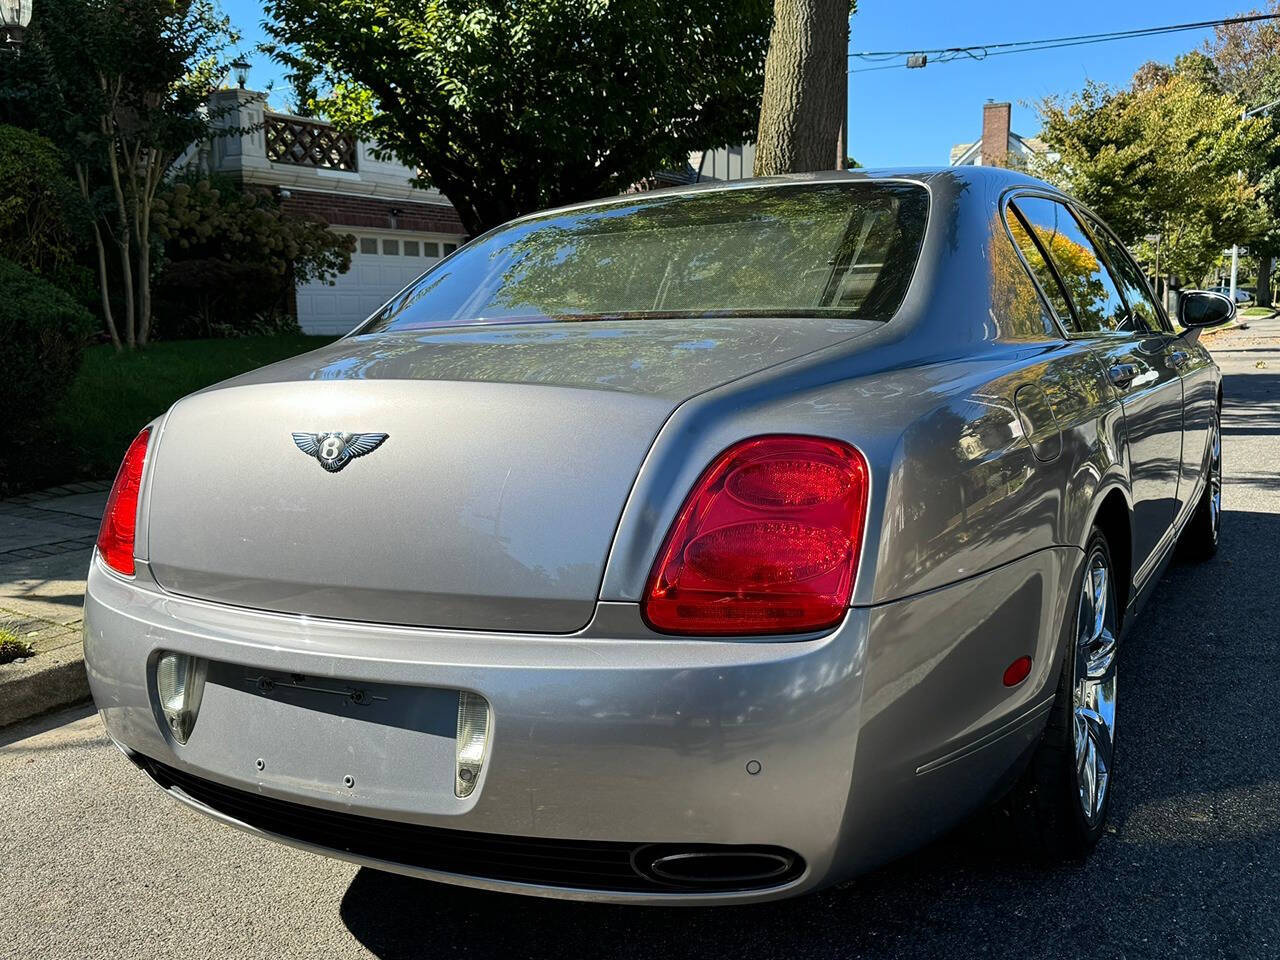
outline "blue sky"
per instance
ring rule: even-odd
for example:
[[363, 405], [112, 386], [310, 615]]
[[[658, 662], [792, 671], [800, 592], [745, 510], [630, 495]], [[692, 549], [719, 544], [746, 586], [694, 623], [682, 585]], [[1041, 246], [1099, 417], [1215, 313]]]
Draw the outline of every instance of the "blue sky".
[[[996, 57], [984, 62], [958, 61], [912, 70], [900, 69], [850, 74], [850, 153], [866, 166], [927, 165], [946, 164], [951, 144], [978, 138], [982, 103], [988, 99], [1012, 101], [1014, 131], [1028, 136], [1039, 130], [1033, 104], [1045, 96], [1079, 89], [1087, 79], [1123, 85], [1147, 59], [1170, 61], [1176, 54], [1200, 45], [1209, 36], [1208, 31], [1129, 40], [1045, 52]], [[1045, 4], [1030, 0], [986, 0], [965, 4], [950, 0], [903, 2], [860, 0], [858, 14], [853, 18], [851, 49], [860, 51], [950, 47], [1123, 30], [1232, 16], [1247, 8], [1243, 1], [1197, 0], [1081, 0], [1060, 4]], [[246, 49], [265, 38], [259, 23], [264, 16], [260, 0], [221, 0], [224, 10], [244, 35]], [[250, 85], [260, 90], [267, 80], [276, 79], [273, 107], [286, 107], [280, 68], [260, 55], [253, 55]]]

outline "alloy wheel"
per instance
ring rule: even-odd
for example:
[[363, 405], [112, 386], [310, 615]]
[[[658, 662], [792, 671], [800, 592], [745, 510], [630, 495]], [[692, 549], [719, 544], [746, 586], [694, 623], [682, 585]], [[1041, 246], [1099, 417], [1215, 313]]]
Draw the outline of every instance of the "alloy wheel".
[[1096, 824], [1103, 810], [1109, 785], [1113, 754], [1116, 712], [1116, 636], [1118, 623], [1114, 585], [1108, 555], [1100, 544], [1094, 548], [1087, 561], [1078, 614], [1073, 701], [1073, 742], [1079, 797], [1085, 820], [1091, 827]]

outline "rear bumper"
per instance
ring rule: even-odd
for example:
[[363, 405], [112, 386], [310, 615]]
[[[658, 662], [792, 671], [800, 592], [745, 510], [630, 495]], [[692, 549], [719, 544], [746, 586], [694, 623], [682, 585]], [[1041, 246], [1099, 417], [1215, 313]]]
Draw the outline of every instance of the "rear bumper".
[[[111, 737], [177, 796], [222, 820], [302, 846], [391, 870], [492, 889], [633, 902], [739, 902], [790, 895], [840, 879], [925, 841], [985, 800], [1038, 735], [1056, 676], [1057, 608], [1078, 562], [1073, 551], [1052, 549], [941, 591], [881, 607], [852, 609], [840, 627], [827, 635], [779, 643], [693, 640], [647, 635], [632, 605], [601, 604], [591, 625], [572, 636], [522, 636], [370, 625], [263, 613], [178, 598], [115, 577], [93, 564], [85, 599], [85, 651], [91, 689]], [[489, 757], [472, 797], [455, 798], [451, 780], [396, 794], [373, 790], [380, 774], [400, 776], [409, 758], [396, 754], [394, 737], [361, 741], [368, 756], [353, 759], [341, 735], [308, 744], [306, 714], [290, 714], [290, 724], [252, 723], [248, 715], [205, 706], [186, 746], [172, 741], [155, 707], [150, 664], [166, 649], [245, 669], [415, 689], [473, 690], [489, 699], [493, 718]], [[242, 796], [303, 805], [316, 811], [443, 831], [590, 843], [768, 846], [795, 852], [804, 866], [770, 887], [715, 892], [608, 890], [589, 885], [527, 883], [400, 862], [371, 848], [325, 840], [265, 821], [173, 782], [184, 776]], [[1013, 692], [1000, 687], [1002, 667], [1023, 652], [1035, 654], [1033, 677]], [[254, 766], [274, 736], [295, 761], [291, 770]], [[353, 788], [341, 787], [342, 771], [363, 762]], [[276, 709], [240, 696], [236, 710]], [[409, 729], [417, 720], [406, 716], [391, 726]]]

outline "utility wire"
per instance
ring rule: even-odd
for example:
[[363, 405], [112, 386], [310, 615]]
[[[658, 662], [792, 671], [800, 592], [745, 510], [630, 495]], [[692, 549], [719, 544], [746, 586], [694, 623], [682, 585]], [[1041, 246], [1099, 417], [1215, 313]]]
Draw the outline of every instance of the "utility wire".
[[915, 50], [851, 52], [847, 57], [874, 63], [899, 58], [909, 58], [905, 61], [851, 69], [850, 73], [870, 72], [880, 70], [924, 67], [927, 63], [945, 63], [960, 59], [984, 60], [994, 56], [1058, 49], [1135, 38], [1207, 29], [1219, 26], [1280, 19], [1280, 14], [1254, 14], [1243, 16], [1122, 31], [1023, 41], [982, 44], [961, 47]]

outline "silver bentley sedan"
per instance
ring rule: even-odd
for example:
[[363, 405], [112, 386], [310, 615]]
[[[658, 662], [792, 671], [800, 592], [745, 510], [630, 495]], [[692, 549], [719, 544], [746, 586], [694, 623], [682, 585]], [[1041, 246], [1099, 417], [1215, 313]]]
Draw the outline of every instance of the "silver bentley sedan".
[[399, 293], [346, 338], [188, 396], [143, 430], [128, 450], [111, 494], [88, 579], [83, 640], [93, 694], [111, 738], [172, 797], [233, 827], [377, 868], [494, 890], [635, 903], [736, 903], [798, 894], [851, 876], [915, 848], [989, 802], [1005, 804], [1025, 843], [1043, 857], [1083, 857], [1100, 839], [1116, 774], [1117, 649], [1176, 549], [1198, 559], [1214, 553], [1219, 531], [1221, 377], [1198, 333], [1233, 317], [1235, 304], [1213, 292], [1185, 292], [1172, 319], [1116, 236], [1087, 209], [1041, 182], [1003, 170], [977, 168], [776, 178], [633, 195], [533, 214], [475, 239]]

